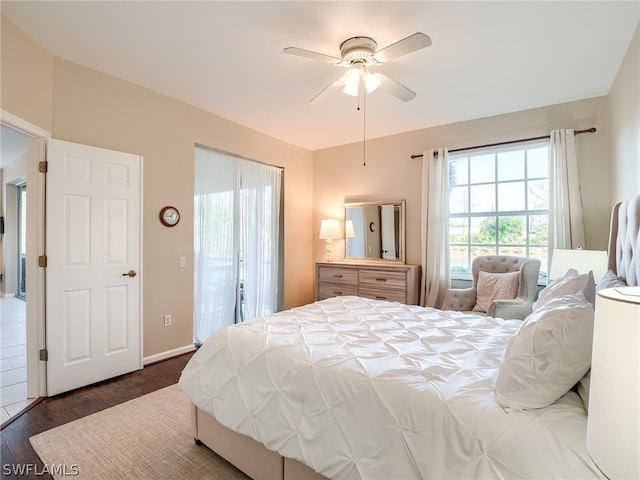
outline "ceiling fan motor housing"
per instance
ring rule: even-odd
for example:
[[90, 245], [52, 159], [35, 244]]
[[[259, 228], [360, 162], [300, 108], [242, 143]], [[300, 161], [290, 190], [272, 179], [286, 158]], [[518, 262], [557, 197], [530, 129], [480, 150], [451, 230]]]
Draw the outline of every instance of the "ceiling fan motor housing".
[[345, 40], [340, 46], [342, 61], [346, 64], [363, 63], [368, 64], [377, 50], [377, 43], [370, 37], [357, 36]]

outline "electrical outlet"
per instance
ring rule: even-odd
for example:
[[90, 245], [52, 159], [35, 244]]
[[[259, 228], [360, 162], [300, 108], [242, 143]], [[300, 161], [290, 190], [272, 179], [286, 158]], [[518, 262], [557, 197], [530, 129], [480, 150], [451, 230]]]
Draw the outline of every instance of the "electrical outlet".
[[184, 257], [179, 257], [179, 268], [185, 268], [186, 266], [186, 258]]
[[164, 327], [170, 327], [172, 324], [172, 317], [169, 313], [169, 315], [164, 315]]

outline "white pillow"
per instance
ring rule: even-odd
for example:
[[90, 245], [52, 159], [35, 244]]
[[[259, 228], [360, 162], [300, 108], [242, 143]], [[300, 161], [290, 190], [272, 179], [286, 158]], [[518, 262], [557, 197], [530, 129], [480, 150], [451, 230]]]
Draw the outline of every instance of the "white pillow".
[[584, 408], [588, 411], [589, 404], [590, 382], [590, 369], [582, 378], [579, 382], [577, 386], [577, 391], [583, 402]]
[[605, 274], [599, 281], [596, 287], [596, 293], [603, 289], [608, 288], [623, 287], [627, 286], [625, 281], [618, 277], [612, 270], [608, 270]]
[[476, 289], [476, 304], [473, 309], [473, 311], [486, 313], [493, 301], [497, 299], [515, 299], [518, 293], [520, 272], [518, 271], [503, 273], [495, 273], [479, 271], [478, 283]]
[[594, 319], [594, 309], [581, 292], [574, 295], [566, 295], [553, 298], [526, 318], [516, 334], [509, 340], [496, 382], [496, 396], [499, 404], [507, 409], [520, 410], [541, 408], [551, 404], [571, 389], [585, 374], [590, 369]]
[[587, 274], [580, 274], [574, 269], [569, 269], [565, 275], [554, 280], [540, 292], [537, 301], [533, 302], [532, 309], [534, 312], [542, 307], [555, 297], [583, 292], [585, 298], [593, 305], [595, 301], [595, 283], [592, 271]]

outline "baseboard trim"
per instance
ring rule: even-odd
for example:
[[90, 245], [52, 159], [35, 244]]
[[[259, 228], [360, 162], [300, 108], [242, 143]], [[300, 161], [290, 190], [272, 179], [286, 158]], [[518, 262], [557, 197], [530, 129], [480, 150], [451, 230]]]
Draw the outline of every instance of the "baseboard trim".
[[190, 344], [185, 346], [163, 352], [143, 358], [143, 365], [145, 366], [164, 360], [187, 353], [189, 353], [195, 350], [195, 344]]

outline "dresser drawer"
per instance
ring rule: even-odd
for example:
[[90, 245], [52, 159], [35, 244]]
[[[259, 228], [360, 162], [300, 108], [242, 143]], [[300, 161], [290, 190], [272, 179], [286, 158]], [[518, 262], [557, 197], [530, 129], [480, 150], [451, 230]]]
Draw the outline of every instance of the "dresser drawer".
[[361, 287], [372, 287], [378, 289], [395, 289], [405, 291], [407, 286], [406, 283], [406, 276], [405, 272], [401, 272], [369, 270], [361, 270], [359, 276], [359, 283]]
[[406, 303], [406, 292], [403, 290], [396, 290], [361, 286], [358, 290], [359, 296], [374, 299], [390, 301], [395, 302]]
[[353, 284], [353, 285], [346, 284], [332, 283], [327, 282], [319, 284], [318, 293], [318, 300], [322, 300], [328, 298], [336, 296], [354, 295], [358, 295], [358, 290], [357, 285]]
[[320, 267], [318, 270], [318, 279], [321, 285], [323, 282], [346, 284], [356, 286], [358, 281], [358, 270], [353, 268], [327, 267]]
[[351, 295], [416, 305], [419, 299], [419, 281], [420, 267], [416, 265], [384, 265], [329, 262], [316, 263], [316, 275], [315, 300], [323, 300], [330, 297]]

